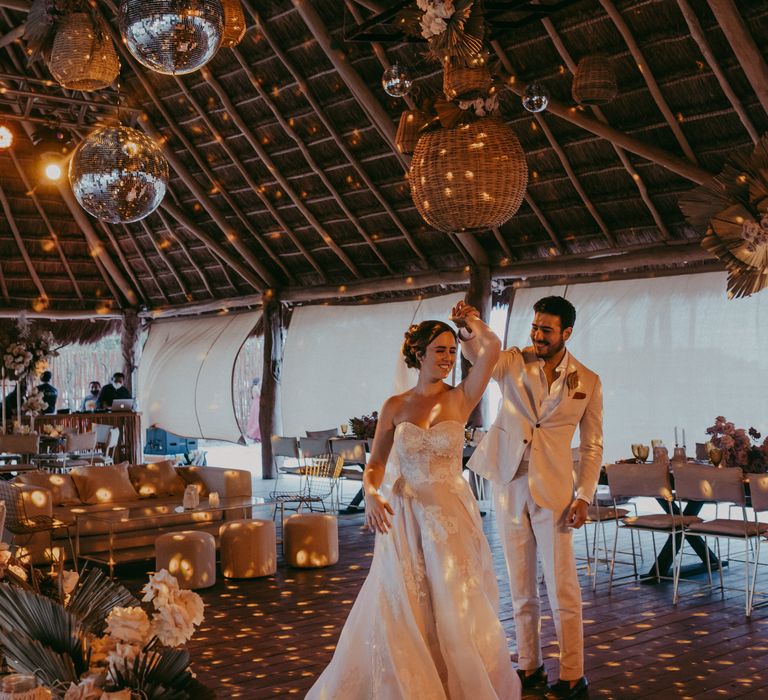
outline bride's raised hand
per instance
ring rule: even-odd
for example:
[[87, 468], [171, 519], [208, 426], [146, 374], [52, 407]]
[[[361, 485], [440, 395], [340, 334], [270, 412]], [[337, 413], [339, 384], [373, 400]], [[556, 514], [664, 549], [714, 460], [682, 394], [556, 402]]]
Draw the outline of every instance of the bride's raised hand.
[[380, 495], [376, 493], [367, 495], [365, 504], [366, 520], [366, 526], [372, 531], [387, 534], [391, 526], [391, 521], [388, 515], [394, 515], [394, 511], [388, 501]]
[[466, 327], [468, 318], [474, 316], [479, 316], [479, 313], [476, 308], [460, 300], [451, 310], [450, 319], [458, 328]]

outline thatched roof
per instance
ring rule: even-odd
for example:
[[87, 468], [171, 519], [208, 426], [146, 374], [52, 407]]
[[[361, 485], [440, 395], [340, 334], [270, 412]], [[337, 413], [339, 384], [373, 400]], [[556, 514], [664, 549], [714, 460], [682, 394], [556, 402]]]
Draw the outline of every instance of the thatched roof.
[[[456, 235], [438, 233], [422, 221], [411, 199], [403, 161], [390, 139], [405, 102], [388, 97], [381, 88], [382, 60], [409, 65], [422, 89], [439, 91], [440, 67], [424, 59], [425, 44], [398, 38], [383, 44], [344, 40], [385, 1], [279, 0], [244, 2], [249, 29], [238, 49], [221, 49], [205, 70], [183, 76], [164, 76], [139, 67], [120, 43], [122, 100], [136, 111], [124, 112], [124, 121], [164, 139], [171, 156], [171, 187], [162, 207], [144, 221], [126, 226], [103, 225], [83, 213], [77, 219], [61, 192], [38, 178], [38, 154], [17, 120], [13, 150], [0, 152], [0, 306], [9, 309], [112, 312], [129, 306], [159, 309], [195, 304], [212, 310], [224, 304], [258, 303], [264, 289], [277, 289], [287, 299], [395, 293], [462, 282], [469, 264], [486, 263], [502, 282], [594, 278], [678, 269], [720, 269], [697, 245], [703, 233], [687, 225], [677, 204], [680, 195], [718, 172], [730, 153], [749, 148], [768, 125], [768, 72], [760, 53], [768, 44], [768, 4], [742, 0], [735, 9], [725, 0], [582, 0], [508, 30], [498, 30], [494, 48], [503, 70], [516, 79], [500, 96], [503, 118], [517, 131], [531, 171], [527, 198], [515, 217], [495, 231]], [[0, 116], [19, 115], [33, 125], [52, 120], [72, 131], [75, 140], [114, 115], [115, 89], [89, 94], [61, 90], [42, 63], [27, 64], [20, 35], [28, 0], [0, 0], [0, 98]], [[572, 69], [579, 58], [596, 52], [610, 57], [618, 75], [619, 96], [597, 112], [575, 105], [571, 96]], [[523, 109], [517, 92], [534, 79], [545, 83], [554, 99], [550, 110], [536, 117]], [[105, 17], [116, 27], [114, 4], [97, 2]]]

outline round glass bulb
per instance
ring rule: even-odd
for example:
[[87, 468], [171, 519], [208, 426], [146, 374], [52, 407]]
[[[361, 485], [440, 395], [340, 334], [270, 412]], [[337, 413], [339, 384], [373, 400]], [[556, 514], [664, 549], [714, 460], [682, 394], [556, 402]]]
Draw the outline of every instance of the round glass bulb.
[[50, 163], [45, 166], [45, 174], [47, 178], [53, 181], [57, 181], [61, 178], [62, 172], [61, 166], [55, 163]]
[[13, 133], [8, 127], [4, 125], [0, 125], [0, 149], [7, 149], [12, 145], [13, 141]]
[[528, 112], [537, 113], [543, 111], [547, 108], [550, 96], [546, 87], [542, 83], [534, 82], [528, 85], [522, 98], [522, 105]]
[[382, 85], [386, 93], [393, 97], [404, 97], [410, 92], [412, 85], [412, 79], [408, 70], [399, 64], [395, 63], [384, 71], [382, 78]]

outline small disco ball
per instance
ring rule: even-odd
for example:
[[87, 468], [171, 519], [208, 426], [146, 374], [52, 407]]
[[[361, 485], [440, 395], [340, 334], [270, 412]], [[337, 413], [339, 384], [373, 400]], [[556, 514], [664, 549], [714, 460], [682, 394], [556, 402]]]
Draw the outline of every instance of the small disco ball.
[[98, 219], [111, 223], [129, 223], [143, 219], [157, 208], [165, 195], [169, 177], [168, 164], [158, 145], [144, 134], [132, 128], [121, 126], [99, 127], [90, 133], [78, 146], [70, 161], [68, 175], [71, 187], [80, 205], [90, 214]]
[[186, 74], [199, 69], [214, 56], [221, 42], [224, 29], [224, 10], [219, 0], [121, 0], [119, 20], [121, 34], [130, 52], [140, 63], [154, 71], [165, 74]]
[[545, 110], [549, 103], [549, 91], [542, 83], [534, 82], [528, 85], [522, 98], [522, 104], [525, 109], [533, 113], [537, 113]]
[[407, 69], [395, 63], [385, 70], [382, 76], [382, 85], [386, 93], [393, 97], [404, 97], [410, 92], [412, 84], [412, 79]]

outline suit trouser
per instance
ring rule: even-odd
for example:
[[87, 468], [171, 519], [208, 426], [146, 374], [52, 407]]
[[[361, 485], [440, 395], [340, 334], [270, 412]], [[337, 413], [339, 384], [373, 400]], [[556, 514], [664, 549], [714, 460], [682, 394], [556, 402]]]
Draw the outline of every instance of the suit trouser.
[[503, 544], [513, 602], [518, 652], [518, 667], [525, 670], [537, 669], [543, 662], [540, 637], [540, 602], [536, 563], [538, 550], [560, 649], [560, 666], [559, 677], [564, 680], [577, 680], [583, 675], [583, 636], [581, 592], [577, 574], [572, 542], [572, 529], [565, 525], [566, 510], [560, 514], [538, 506], [530, 495], [526, 465], [522, 464], [521, 469], [511, 482], [502, 485], [494, 484], [494, 497], [498, 528]]

